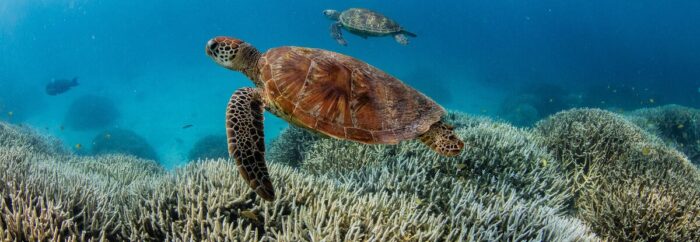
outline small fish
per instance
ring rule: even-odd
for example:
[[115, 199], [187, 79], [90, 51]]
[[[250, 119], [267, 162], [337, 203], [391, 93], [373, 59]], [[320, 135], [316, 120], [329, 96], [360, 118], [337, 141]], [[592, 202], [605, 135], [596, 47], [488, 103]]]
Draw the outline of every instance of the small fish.
[[78, 143], [75, 145], [75, 149], [78, 150], [80, 150], [82, 148], [82, 144]]
[[543, 158], [540, 160], [540, 161], [543, 167], [547, 167], [548, 163], [548, 160]]
[[10, 119], [13, 115], [13, 113], [14, 112], [11, 111], [7, 112], [8, 117], [10, 117]]
[[193, 125], [191, 124], [187, 124], [183, 126], [182, 129], [187, 129], [193, 127]]
[[105, 140], [106, 139], [110, 139], [111, 138], [111, 134], [108, 133], [104, 135]]
[[240, 215], [246, 218], [251, 219], [257, 221], [258, 221], [258, 218], [256, 214], [252, 211], [248, 210], [245, 210], [240, 212]]
[[456, 164], [455, 167], [459, 170], [464, 170], [464, 167], [465, 169], [467, 165], [465, 164]]
[[651, 149], [648, 147], [643, 147], [642, 150], [642, 154], [645, 156], [649, 156], [651, 153]]
[[66, 92], [72, 88], [79, 85], [77, 76], [71, 80], [63, 79], [57, 80], [53, 80], [46, 85], [46, 93], [51, 96], [53, 96]]
[[418, 198], [415, 200], [415, 201], [417, 205], [421, 205], [425, 203], [424, 202], [422, 199]]
[[652, 98], [650, 98], [649, 101], [649, 103], [653, 103], [651, 104], [655, 103], [655, 100]]
[[683, 129], [684, 128], [684, 124], [678, 124], [677, 127], [679, 129]]

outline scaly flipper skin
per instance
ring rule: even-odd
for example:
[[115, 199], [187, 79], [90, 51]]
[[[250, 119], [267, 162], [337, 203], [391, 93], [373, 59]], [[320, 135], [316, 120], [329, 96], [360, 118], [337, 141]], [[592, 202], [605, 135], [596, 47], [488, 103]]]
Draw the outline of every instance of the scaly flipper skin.
[[436, 152], [442, 155], [450, 157], [458, 155], [462, 151], [464, 144], [455, 134], [452, 127], [442, 122], [438, 122], [433, 124], [427, 132], [419, 136], [419, 140], [426, 145]]
[[396, 42], [404, 46], [409, 44], [409, 41], [407, 37], [402, 33], [398, 33], [394, 35], [394, 38]]
[[263, 119], [264, 105], [261, 98], [260, 91], [254, 88], [241, 88], [234, 92], [228, 104], [226, 115], [226, 124], [229, 155], [236, 160], [240, 173], [249, 185], [259, 196], [268, 201], [274, 200], [274, 191], [266, 165], [264, 156], [265, 150], [263, 127]]
[[342, 25], [340, 22], [335, 22], [331, 24], [330, 29], [331, 37], [337, 41], [338, 43], [339, 44], [343, 46], [347, 46], [347, 42], [344, 39], [342, 35], [341, 29]]

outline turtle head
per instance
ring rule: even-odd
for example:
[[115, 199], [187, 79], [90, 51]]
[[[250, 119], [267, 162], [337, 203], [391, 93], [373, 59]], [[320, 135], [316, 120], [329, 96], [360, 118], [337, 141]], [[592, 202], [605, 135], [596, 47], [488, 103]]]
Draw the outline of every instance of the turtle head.
[[339, 20], [340, 13], [336, 10], [329, 9], [325, 10], [324, 9], [323, 13], [326, 17], [332, 20]]
[[228, 69], [244, 72], [247, 76], [249, 72], [253, 71], [260, 55], [256, 48], [249, 44], [239, 39], [228, 37], [217, 37], [208, 41], [205, 48], [206, 54], [212, 58], [218, 64]]

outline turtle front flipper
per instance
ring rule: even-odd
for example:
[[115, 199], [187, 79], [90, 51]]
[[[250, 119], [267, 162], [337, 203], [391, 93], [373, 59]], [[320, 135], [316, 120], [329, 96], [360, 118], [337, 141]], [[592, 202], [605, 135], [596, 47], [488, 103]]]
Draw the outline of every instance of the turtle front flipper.
[[331, 24], [330, 29], [331, 37], [337, 41], [338, 43], [339, 44], [343, 46], [347, 46], [347, 42], [343, 38], [341, 29], [342, 25], [340, 22], [335, 22]]
[[226, 124], [229, 156], [236, 160], [239, 171], [248, 184], [259, 196], [268, 201], [274, 200], [274, 191], [266, 165], [264, 156], [265, 150], [263, 127], [263, 118], [264, 106], [259, 90], [252, 88], [241, 88], [234, 92], [228, 104], [226, 115]]

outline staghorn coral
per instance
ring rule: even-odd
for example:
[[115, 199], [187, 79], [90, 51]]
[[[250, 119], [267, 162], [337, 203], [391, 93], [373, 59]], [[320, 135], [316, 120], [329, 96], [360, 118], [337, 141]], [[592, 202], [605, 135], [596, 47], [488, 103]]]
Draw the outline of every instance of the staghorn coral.
[[[367, 165], [344, 181], [338, 177], [318, 176], [278, 163], [270, 164], [270, 172], [281, 197], [271, 203], [261, 203], [238, 176], [236, 165], [222, 159], [190, 164], [174, 173], [163, 174], [158, 168], [150, 172], [141, 172], [155, 163], [123, 156], [79, 157], [66, 160], [57, 160], [49, 156], [38, 156], [30, 150], [19, 147], [3, 148], [0, 161], [3, 166], [2, 180], [11, 184], [29, 184], [25, 190], [19, 186], [5, 187], [11, 195], [3, 198], [2, 209], [25, 212], [5, 213], [0, 221], [0, 236], [9, 239], [27, 240], [33, 238], [55, 238], [71, 240], [120, 240], [171, 241], [230, 240], [251, 241], [444, 241], [467, 240], [527, 240], [590, 241], [596, 238], [581, 222], [548, 205], [551, 197], [541, 196], [523, 198], [523, 189], [511, 187], [509, 182], [501, 182], [502, 188], [486, 193], [478, 182], [452, 177], [436, 164], [441, 161], [423, 162], [421, 155], [429, 154], [427, 150], [419, 150], [412, 157], [389, 162], [387, 169], [380, 165]], [[33, 219], [31, 230], [18, 228], [16, 218], [31, 218], [29, 211], [39, 211], [39, 222]], [[408, 143], [403, 147], [383, 147], [403, 152], [418, 144]], [[134, 164], [112, 168], [110, 161]], [[9, 208], [21, 205], [31, 210]], [[355, 178], [375, 177], [364, 182]], [[432, 185], [451, 184], [447, 188]], [[409, 188], [422, 183], [422, 188]], [[424, 196], [416, 191], [436, 196]], [[18, 152], [9, 149], [23, 149]]]
[[203, 137], [196, 142], [191, 150], [189, 151], [188, 158], [190, 161], [195, 160], [205, 159], [210, 158], [208, 159], [228, 158], [228, 149], [226, 137], [225, 135], [209, 135], [204, 137]]
[[63, 148], [61, 142], [57, 139], [39, 134], [37, 131], [25, 126], [21, 126], [11, 125], [0, 121], [0, 147], [24, 147], [38, 153], [58, 155], [67, 155], [69, 152]]
[[298, 167], [304, 158], [304, 154], [308, 149], [308, 147], [316, 141], [323, 138], [321, 136], [305, 129], [290, 125], [284, 130], [280, 134], [268, 147], [268, 151], [266, 155], [266, 159], [271, 162], [280, 162], [294, 167]]
[[668, 144], [685, 153], [688, 157], [695, 165], [700, 166], [700, 111], [696, 109], [675, 105], [666, 105], [661, 107], [640, 109], [627, 114], [626, 117], [631, 121], [647, 131], [660, 137]]
[[646, 241], [653, 240], [676, 241], [693, 241], [700, 238], [700, 208], [697, 203], [700, 199], [700, 173], [683, 155], [661, 143], [659, 139], [645, 132], [619, 115], [596, 109], [576, 109], [562, 112], [538, 123], [535, 132], [541, 136], [542, 143], [551, 149], [556, 158], [562, 161], [569, 170], [567, 177], [573, 177], [571, 186], [575, 201], [574, 210], [576, 215], [590, 225], [593, 230], [604, 238], [627, 241]]

